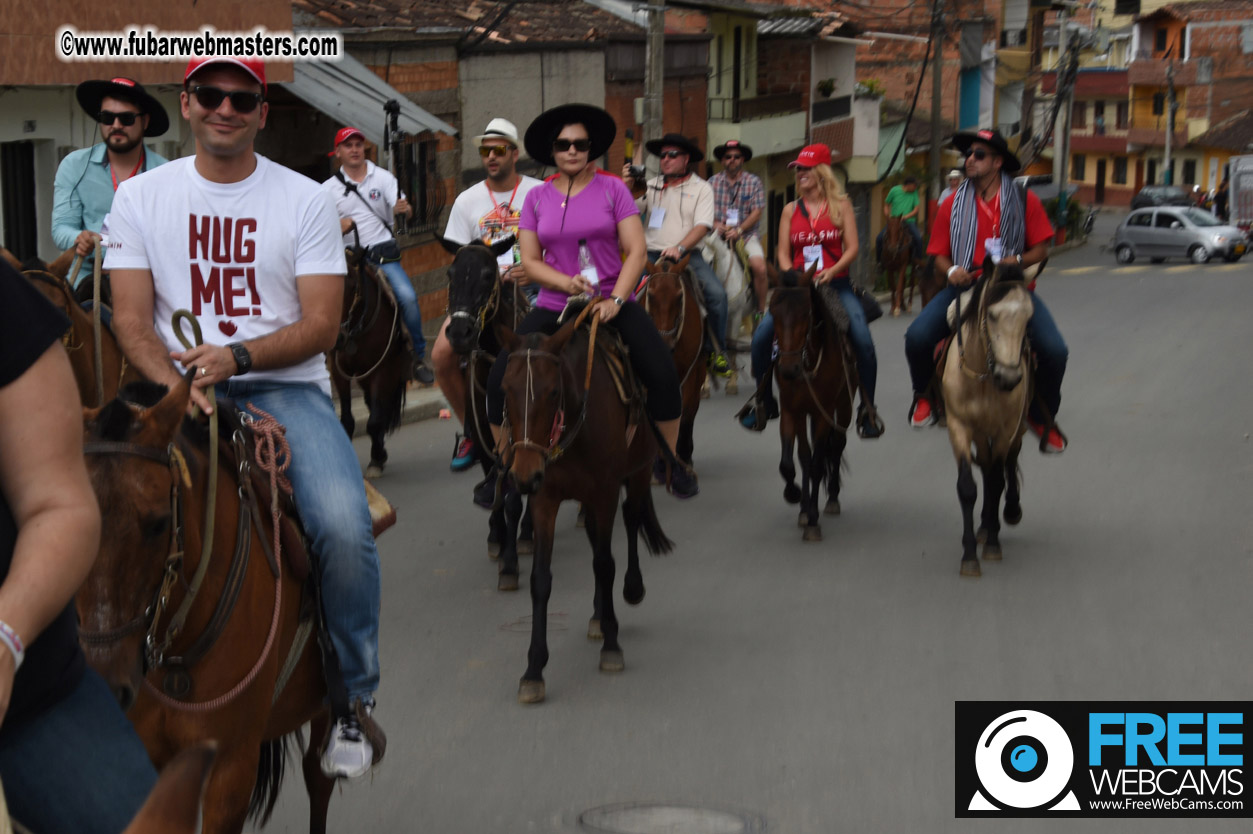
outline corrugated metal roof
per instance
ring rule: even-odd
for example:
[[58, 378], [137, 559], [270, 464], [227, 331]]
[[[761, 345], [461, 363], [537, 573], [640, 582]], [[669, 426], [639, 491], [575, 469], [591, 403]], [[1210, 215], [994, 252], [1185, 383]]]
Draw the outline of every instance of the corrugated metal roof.
[[282, 83], [283, 87], [342, 124], [357, 127], [369, 140], [379, 146], [383, 143], [384, 105], [390, 99], [400, 103], [398, 125], [401, 130], [412, 133], [428, 130], [441, 132], [451, 136], [457, 135], [457, 130], [415, 104], [354, 58], [346, 55], [336, 62], [307, 61], [294, 63], [294, 81]]
[[818, 20], [811, 17], [790, 17], [758, 21], [756, 29], [759, 35], [791, 36], [803, 36], [816, 33], [823, 25], [823, 21]]

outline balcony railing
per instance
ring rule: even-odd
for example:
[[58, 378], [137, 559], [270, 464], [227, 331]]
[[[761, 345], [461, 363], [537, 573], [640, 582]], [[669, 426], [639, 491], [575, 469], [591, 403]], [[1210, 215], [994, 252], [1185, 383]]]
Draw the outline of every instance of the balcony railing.
[[729, 121], [735, 123], [747, 120], [803, 112], [803, 96], [799, 93], [784, 93], [737, 99], [729, 98], [709, 98], [708, 103], [708, 119], [715, 121]]

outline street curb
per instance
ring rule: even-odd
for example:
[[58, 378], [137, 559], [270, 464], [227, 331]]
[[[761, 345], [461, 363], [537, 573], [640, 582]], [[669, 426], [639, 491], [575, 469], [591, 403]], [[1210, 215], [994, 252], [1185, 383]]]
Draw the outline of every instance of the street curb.
[[[411, 387], [407, 390], [400, 423], [406, 424], [438, 418], [441, 410], [446, 409], [451, 410], [449, 404], [438, 387], [432, 386]], [[368, 409], [359, 391], [354, 391], [352, 402], [352, 411], [355, 424], [353, 438], [366, 436]]]

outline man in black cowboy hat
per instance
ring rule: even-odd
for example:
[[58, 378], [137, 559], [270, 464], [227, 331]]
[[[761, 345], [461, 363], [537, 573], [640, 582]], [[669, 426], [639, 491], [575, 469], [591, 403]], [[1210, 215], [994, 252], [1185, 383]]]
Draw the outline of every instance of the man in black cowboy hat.
[[765, 208], [765, 190], [760, 178], [744, 170], [744, 166], [753, 156], [752, 148], [738, 140], [731, 140], [714, 148], [713, 154], [723, 165], [723, 170], [711, 178], [710, 183], [715, 198], [715, 219], [714, 230], [732, 246], [741, 239], [749, 261], [758, 313], [765, 313], [767, 281], [764, 253], [761, 242], [759, 221]]
[[[143, 138], [163, 135], [169, 127], [169, 119], [163, 106], [137, 82], [124, 76], [110, 79], [85, 81], [76, 88], [76, 97], [83, 110], [100, 125], [101, 143], [72, 152], [59, 165], [55, 179], [52, 236], [58, 249], [64, 250], [74, 246], [77, 253], [85, 258], [92, 253], [119, 182], [168, 162], [165, 158], [143, 145]], [[70, 276], [73, 282], [92, 271], [85, 261], [79, 276]]]
[[[700, 284], [705, 299], [708, 318], [716, 341], [711, 347], [711, 369], [724, 378], [732, 373], [723, 346], [727, 328], [728, 304], [725, 289], [697, 247], [714, 226], [714, 195], [709, 183], [692, 173], [688, 165], [703, 158], [703, 153], [695, 143], [680, 134], [668, 133], [660, 139], [647, 142], [645, 146], [648, 152], [660, 158], [661, 175], [648, 181], [644, 196], [636, 201], [644, 219], [646, 243], [650, 263], [665, 258], [677, 261], [690, 252], [689, 266]], [[634, 191], [636, 184], [627, 164], [622, 172], [626, 185]]]
[[[1036, 194], [1018, 190], [1010, 176], [1022, 166], [998, 131], [985, 129], [955, 134], [952, 143], [965, 157], [966, 178], [950, 199], [940, 204], [927, 251], [936, 258], [936, 268], [947, 273], [948, 283], [921, 312], [906, 332], [906, 349], [915, 395], [909, 418], [915, 429], [934, 421], [933, 406], [926, 395], [934, 372], [933, 349], [950, 332], [946, 314], [951, 301], [978, 277], [985, 255], [1000, 263], [1011, 262], [1025, 268], [1045, 261], [1054, 231]], [[1060, 389], [1069, 351], [1052, 317], [1040, 298], [1033, 293], [1034, 313], [1026, 331], [1038, 358], [1036, 380], [1037, 400], [1031, 404], [1027, 422], [1034, 433], [1044, 438], [1042, 451], [1056, 454], [1065, 450], [1066, 438], [1047, 418], [1056, 415], [1061, 399]]]

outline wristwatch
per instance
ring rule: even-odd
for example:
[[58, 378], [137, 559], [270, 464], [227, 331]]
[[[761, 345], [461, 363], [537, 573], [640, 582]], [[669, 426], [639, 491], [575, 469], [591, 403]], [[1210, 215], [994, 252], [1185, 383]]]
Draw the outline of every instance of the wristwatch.
[[227, 345], [234, 357], [237, 367], [236, 376], [245, 374], [251, 370], [252, 364], [252, 356], [243, 343], [236, 342]]
[[680, 244], [675, 247], [679, 253], [680, 257], [686, 254], [687, 248], [681, 244]]
[[624, 298], [616, 296], [612, 296], [612, 300], [615, 305], [619, 307], [623, 306], [625, 302]]

